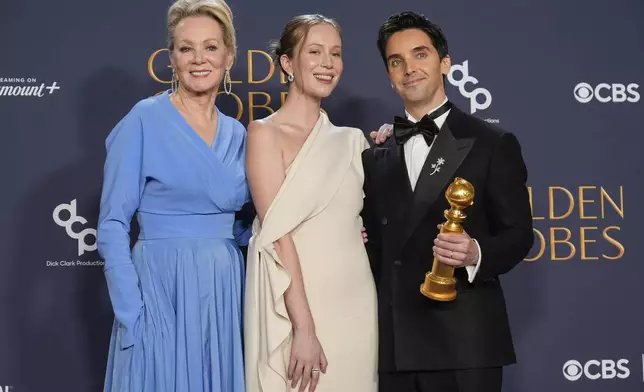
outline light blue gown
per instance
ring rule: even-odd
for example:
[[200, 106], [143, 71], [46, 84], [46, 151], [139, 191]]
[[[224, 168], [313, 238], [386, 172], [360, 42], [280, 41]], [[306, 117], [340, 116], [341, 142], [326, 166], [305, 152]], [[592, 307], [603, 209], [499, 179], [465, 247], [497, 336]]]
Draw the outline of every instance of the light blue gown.
[[[242, 338], [242, 297], [244, 277], [244, 259], [237, 244], [246, 244], [251, 233], [235, 219], [235, 215], [250, 198], [245, 174], [246, 130], [238, 121], [220, 112], [214, 145], [209, 146], [187, 123], [172, 104], [167, 91], [161, 95], [140, 101], [115, 127], [106, 140], [107, 153], [98, 227], [98, 249], [105, 262], [105, 273], [115, 321], [110, 344], [104, 391], [115, 392], [244, 392], [244, 379]], [[140, 227], [140, 235], [134, 248], [130, 250], [130, 222], [135, 213]]]

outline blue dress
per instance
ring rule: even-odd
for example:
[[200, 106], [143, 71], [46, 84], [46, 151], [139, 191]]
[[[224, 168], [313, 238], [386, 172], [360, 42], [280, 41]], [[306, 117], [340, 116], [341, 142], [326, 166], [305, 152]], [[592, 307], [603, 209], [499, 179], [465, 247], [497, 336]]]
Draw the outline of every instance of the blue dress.
[[[244, 378], [242, 338], [242, 298], [244, 275], [244, 261], [238, 245], [247, 243], [250, 233], [236, 218], [236, 214], [250, 198], [245, 171], [246, 130], [238, 121], [219, 112], [216, 138], [210, 147], [187, 123], [172, 104], [167, 91], [161, 95], [140, 101], [115, 127], [106, 139], [107, 152], [98, 226], [98, 249], [105, 262], [105, 274], [115, 318], [110, 344], [104, 391], [117, 392], [244, 392]], [[134, 248], [130, 250], [130, 222], [135, 213], [140, 229], [140, 234]]]

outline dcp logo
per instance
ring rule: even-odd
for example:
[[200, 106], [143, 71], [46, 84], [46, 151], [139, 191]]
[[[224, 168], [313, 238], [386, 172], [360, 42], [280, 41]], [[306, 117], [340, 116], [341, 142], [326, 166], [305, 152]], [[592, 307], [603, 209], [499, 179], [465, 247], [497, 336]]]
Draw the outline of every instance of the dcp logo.
[[575, 86], [574, 91], [575, 99], [581, 103], [588, 103], [594, 99], [602, 103], [614, 102], [619, 103], [627, 102], [635, 103], [640, 100], [640, 95], [638, 91], [639, 85], [635, 83], [631, 83], [627, 85], [616, 83], [609, 84], [607, 83], [600, 83], [595, 87], [585, 82], [580, 82]]
[[626, 359], [621, 359], [617, 361], [611, 360], [589, 360], [583, 365], [578, 361], [573, 359], [566, 362], [563, 366], [563, 376], [570, 381], [576, 381], [585, 376], [587, 378], [591, 380], [604, 379], [613, 379], [616, 377], [622, 379], [627, 379], [630, 375], [630, 370], [625, 366], [630, 362]]
[[[74, 232], [72, 227], [74, 223], [80, 223], [84, 226], [87, 222], [87, 220], [81, 216], [78, 216], [76, 212], [76, 199], [74, 199], [68, 204], [61, 204], [56, 207], [53, 212], [53, 220], [58, 225], [65, 228], [68, 236], [78, 241], [78, 256], [83, 255], [87, 251], [95, 251], [97, 247], [96, 237], [97, 233], [95, 229], [91, 228], [87, 228], [78, 233]], [[88, 235], [94, 236], [94, 245], [87, 245], [86, 238]], [[60, 214], [63, 211], [68, 211], [70, 217], [66, 220], [61, 219]]]
[[[475, 113], [478, 110], [485, 110], [491, 105], [492, 97], [489, 91], [485, 88], [479, 87], [471, 91], [466, 91], [466, 86], [468, 83], [474, 85], [478, 84], [478, 80], [469, 74], [468, 63], [468, 59], [461, 64], [453, 65], [452, 66], [447, 76], [448, 79], [451, 84], [459, 88], [459, 93], [470, 100], [470, 110], [471, 114]], [[458, 70], [461, 74], [461, 78], [457, 81], [454, 77], [454, 72]], [[482, 96], [482, 102], [479, 102], [479, 96]]]

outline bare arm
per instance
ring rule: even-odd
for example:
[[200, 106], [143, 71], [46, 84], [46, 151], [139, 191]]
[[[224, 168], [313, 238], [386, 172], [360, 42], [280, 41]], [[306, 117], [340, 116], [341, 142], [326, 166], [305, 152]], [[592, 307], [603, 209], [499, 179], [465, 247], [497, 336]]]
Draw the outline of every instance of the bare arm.
[[[246, 162], [247, 177], [252, 197], [260, 222], [264, 220], [266, 213], [285, 179], [285, 170], [278, 135], [278, 131], [273, 125], [259, 122], [252, 122], [248, 128], [248, 136]], [[275, 242], [274, 246], [284, 266], [291, 277], [291, 283], [284, 295], [286, 307], [294, 330], [306, 329], [314, 331], [314, 324], [304, 287], [302, 274], [298, 255], [291, 235], [287, 234]]]

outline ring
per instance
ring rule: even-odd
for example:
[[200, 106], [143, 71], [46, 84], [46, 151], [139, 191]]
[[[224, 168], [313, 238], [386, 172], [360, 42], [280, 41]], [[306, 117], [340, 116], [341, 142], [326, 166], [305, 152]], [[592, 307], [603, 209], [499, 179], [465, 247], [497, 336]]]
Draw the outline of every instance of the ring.
[[312, 373], [315, 372], [320, 372], [320, 369], [312, 369], [311, 371]]
[[450, 256], [448, 257], [453, 258], [453, 253], [455, 252], [451, 251], [450, 252]]

